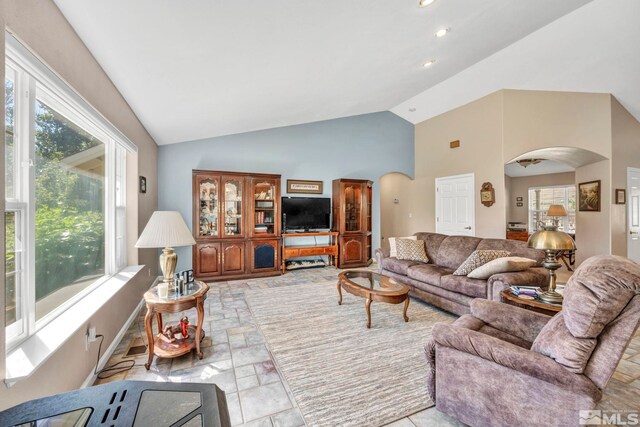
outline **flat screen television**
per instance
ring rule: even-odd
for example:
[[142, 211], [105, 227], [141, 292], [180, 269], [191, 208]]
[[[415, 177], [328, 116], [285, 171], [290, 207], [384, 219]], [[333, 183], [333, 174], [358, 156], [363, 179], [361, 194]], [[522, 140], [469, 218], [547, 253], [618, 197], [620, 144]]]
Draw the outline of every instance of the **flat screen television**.
[[305, 230], [330, 229], [331, 205], [331, 198], [303, 197], [282, 197], [282, 225], [284, 230]]

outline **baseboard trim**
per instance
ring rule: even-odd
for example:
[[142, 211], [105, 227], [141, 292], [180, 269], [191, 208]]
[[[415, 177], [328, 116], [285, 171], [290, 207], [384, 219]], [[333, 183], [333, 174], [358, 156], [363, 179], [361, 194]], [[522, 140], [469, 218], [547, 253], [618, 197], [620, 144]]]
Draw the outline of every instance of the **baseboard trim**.
[[[94, 370], [98, 372], [103, 369], [107, 362], [110, 358], [118, 345], [129, 328], [136, 318], [138, 313], [144, 304], [144, 298], [142, 298], [132, 313], [116, 336], [103, 354], [98, 363], [97, 369]], [[86, 388], [94, 383], [98, 375], [92, 371], [79, 388]], [[151, 285], [150, 288], [156, 285], [158, 281], [157, 277]]]

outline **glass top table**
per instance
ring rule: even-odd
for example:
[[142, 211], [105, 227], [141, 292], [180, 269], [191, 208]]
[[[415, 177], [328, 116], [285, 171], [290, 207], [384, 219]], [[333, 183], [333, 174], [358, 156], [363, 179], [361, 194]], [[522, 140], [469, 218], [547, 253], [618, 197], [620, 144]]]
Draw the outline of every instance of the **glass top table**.
[[190, 296], [192, 296], [196, 294], [203, 289], [205, 283], [197, 281], [189, 283], [184, 284], [184, 291], [180, 292], [174, 285], [170, 287], [166, 298], [159, 297], [158, 292], [158, 286], [154, 286], [150, 291], [154, 296], [160, 300], [167, 301], [173, 301]]
[[404, 302], [404, 310], [403, 315], [405, 322], [408, 322], [407, 310], [410, 302], [409, 293], [409, 287], [401, 283], [390, 277], [379, 274], [369, 270], [348, 270], [339, 274], [337, 287], [339, 298], [338, 305], [342, 305], [342, 289], [351, 294], [365, 299], [365, 307], [367, 315], [367, 328], [371, 328], [371, 319], [370, 306], [373, 301], [383, 302], [393, 304], [398, 304]]

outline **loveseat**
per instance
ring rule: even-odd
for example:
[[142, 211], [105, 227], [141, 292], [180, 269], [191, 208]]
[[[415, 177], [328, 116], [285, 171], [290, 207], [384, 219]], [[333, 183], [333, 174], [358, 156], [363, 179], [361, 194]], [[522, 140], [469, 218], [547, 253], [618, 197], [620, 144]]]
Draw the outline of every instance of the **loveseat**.
[[[411, 288], [410, 295], [453, 313], [461, 315], [470, 313], [470, 302], [475, 298], [481, 298], [500, 301], [500, 292], [508, 287], [520, 285], [545, 286], [548, 280], [548, 273], [541, 265], [544, 258], [543, 251], [528, 248], [526, 242], [502, 239], [488, 239], [466, 236], [450, 236], [427, 232], [420, 232], [415, 234], [418, 240], [424, 241], [429, 263], [401, 260], [391, 256], [388, 248], [376, 250], [377, 265], [380, 273], [395, 279]], [[511, 256], [526, 257], [534, 260], [539, 264], [523, 271], [495, 274], [487, 280], [475, 279], [451, 274], [476, 250], [508, 250]]]

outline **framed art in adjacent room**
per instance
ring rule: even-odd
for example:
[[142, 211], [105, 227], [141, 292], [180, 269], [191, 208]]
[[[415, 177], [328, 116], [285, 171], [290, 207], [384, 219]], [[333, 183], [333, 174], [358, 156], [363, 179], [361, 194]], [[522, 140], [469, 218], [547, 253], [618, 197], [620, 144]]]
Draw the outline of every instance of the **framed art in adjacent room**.
[[586, 212], [600, 212], [601, 208], [601, 180], [595, 180], [578, 184], [578, 203], [579, 211]]
[[626, 202], [626, 190], [624, 189], [616, 189], [615, 192], [615, 204], [625, 204]]
[[142, 176], [140, 176], [139, 179], [139, 189], [140, 193], [146, 193], [147, 189], [147, 184], [146, 177]]
[[294, 194], [323, 194], [323, 181], [297, 180], [291, 180], [287, 179], [287, 193]]

